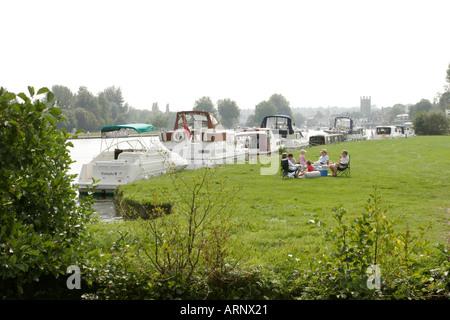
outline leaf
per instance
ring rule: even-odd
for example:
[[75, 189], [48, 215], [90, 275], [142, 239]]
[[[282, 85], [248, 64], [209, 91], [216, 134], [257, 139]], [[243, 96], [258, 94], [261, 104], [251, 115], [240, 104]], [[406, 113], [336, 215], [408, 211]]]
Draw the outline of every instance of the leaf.
[[45, 115], [45, 117], [54, 127], [56, 124], [56, 120], [55, 122], [54, 118], [49, 115]]
[[40, 255], [39, 251], [35, 250], [31, 250], [27, 252], [29, 255], [38, 256]]
[[52, 92], [49, 91], [47, 94], [47, 102], [49, 102], [53, 101], [53, 100], [55, 96]]
[[28, 90], [30, 94], [31, 97], [33, 97], [35, 92], [34, 87], [30, 86], [28, 86]]
[[23, 290], [22, 286], [18, 285], [17, 284], [17, 288], [20, 295], [22, 295], [23, 294]]
[[25, 95], [26, 94], [22, 92], [18, 94], [19, 97], [23, 100], [25, 101], [23, 102], [30, 102], [30, 99]]
[[37, 93], [38, 95], [41, 94], [48, 92], [49, 92], [49, 89], [45, 87], [41, 88], [40, 88]]
[[16, 93], [6, 92], [4, 96], [7, 100], [8, 101], [10, 101], [16, 98], [16, 94], [14, 94]]
[[56, 118], [58, 118], [58, 117], [61, 113], [61, 109], [57, 108], [50, 108], [49, 111], [50, 114]]

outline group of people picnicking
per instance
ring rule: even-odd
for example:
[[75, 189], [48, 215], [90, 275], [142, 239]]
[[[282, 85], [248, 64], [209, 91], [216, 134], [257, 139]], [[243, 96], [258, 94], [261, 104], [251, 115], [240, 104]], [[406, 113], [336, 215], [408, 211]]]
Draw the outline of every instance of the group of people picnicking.
[[326, 149], [322, 149], [318, 161], [314, 162], [310, 160], [306, 160], [305, 154], [307, 150], [300, 150], [300, 155], [297, 161], [295, 159], [292, 153], [286, 154], [288, 153], [282, 153], [282, 161], [288, 161], [288, 172], [292, 174], [296, 178], [302, 178], [308, 172], [315, 171], [315, 166], [321, 167], [330, 168], [332, 177], [336, 177], [338, 169], [344, 169], [349, 163], [349, 159], [348, 152], [344, 149], [339, 157], [339, 161], [335, 163], [331, 162], [331, 164]]

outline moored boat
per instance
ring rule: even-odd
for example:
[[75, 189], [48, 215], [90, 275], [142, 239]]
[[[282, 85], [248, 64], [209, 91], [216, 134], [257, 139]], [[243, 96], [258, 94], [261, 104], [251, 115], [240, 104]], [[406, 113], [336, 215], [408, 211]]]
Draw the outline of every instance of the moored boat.
[[282, 142], [270, 129], [264, 128], [255, 128], [251, 129], [245, 129], [236, 134], [236, 136], [238, 143], [242, 143], [248, 150], [249, 156], [269, 155], [274, 154], [278, 154], [280, 146], [282, 146]]
[[[95, 193], [111, 194], [118, 185], [126, 184], [133, 181], [146, 179], [166, 173], [172, 170], [176, 171], [185, 169], [188, 162], [177, 154], [170, 151], [155, 137], [148, 137], [144, 140], [140, 133], [150, 132], [154, 130], [153, 126], [146, 124], [127, 124], [123, 125], [106, 126], [101, 129], [102, 137], [101, 152], [89, 162], [82, 165], [81, 172], [75, 185], [77, 185], [80, 193], [86, 193], [95, 186]], [[139, 134], [136, 136], [128, 136], [128, 134], [110, 134], [114, 132], [125, 131], [129, 130]]]
[[291, 117], [287, 115], [273, 115], [264, 117], [261, 124], [261, 128], [271, 129], [274, 134], [279, 137], [283, 146], [289, 151], [303, 148], [308, 146], [309, 144], [308, 138], [304, 135], [300, 129], [295, 126]]
[[337, 116], [334, 120], [334, 126], [331, 128], [323, 131], [329, 134], [342, 134], [345, 141], [360, 140], [367, 140], [365, 129], [361, 127], [355, 127], [354, 121], [351, 117], [345, 116]]
[[161, 141], [168, 149], [186, 159], [188, 163], [187, 169], [196, 169], [207, 166], [215, 166], [221, 164], [233, 163], [237, 161], [244, 161], [248, 150], [236, 140], [236, 132], [233, 130], [226, 130], [215, 116], [211, 113], [204, 111], [182, 111], [177, 113], [173, 130], [165, 132], [161, 132], [159, 135]]
[[374, 131], [373, 139], [386, 139], [399, 138], [403, 137], [402, 129], [397, 127], [398, 126], [391, 125], [388, 125], [384, 126], [376, 126], [375, 130]]

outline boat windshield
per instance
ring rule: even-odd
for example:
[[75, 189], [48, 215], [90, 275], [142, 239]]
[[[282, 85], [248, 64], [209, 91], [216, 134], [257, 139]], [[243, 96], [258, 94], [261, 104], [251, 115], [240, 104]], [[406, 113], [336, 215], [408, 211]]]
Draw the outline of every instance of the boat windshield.
[[106, 144], [106, 145], [103, 151], [110, 151], [116, 149], [128, 150], [132, 150], [136, 152], [144, 151], [147, 150], [147, 146], [140, 140], [142, 139], [130, 138], [125, 138], [123, 139], [114, 139], [110, 144]]
[[336, 123], [335, 125], [337, 129], [350, 129], [351, 127], [351, 122], [349, 118], [336, 118]]
[[183, 128], [184, 124], [184, 120], [186, 120], [186, 123], [189, 128], [197, 129], [208, 128], [208, 121], [207, 117], [203, 114], [186, 114], [182, 117], [178, 117], [178, 128]]
[[380, 127], [376, 129], [377, 134], [391, 134], [391, 128], [389, 127]]
[[266, 124], [266, 128], [284, 130], [288, 130], [288, 119], [283, 117], [268, 117], [267, 120]]

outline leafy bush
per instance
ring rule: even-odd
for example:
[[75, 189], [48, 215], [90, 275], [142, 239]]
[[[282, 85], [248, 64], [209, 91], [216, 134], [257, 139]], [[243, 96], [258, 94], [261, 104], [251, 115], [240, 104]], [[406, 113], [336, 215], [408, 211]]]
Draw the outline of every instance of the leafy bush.
[[[73, 146], [67, 140], [69, 136], [66, 131], [57, 129], [56, 124], [64, 120], [59, 109], [52, 106], [53, 95], [46, 87], [39, 90], [36, 95], [45, 95], [42, 99], [36, 98], [34, 88], [28, 87], [30, 97], [23, 93], [16, 95], [1, 88], [0, 93], [0, 262], [0, 277], [5, 285], [0, 287], [0, 295], [4, 298], [32, 298], [50, 294], [53, 281], [66, 272], [67, 267], [77, 263], [80, 253], [79, 249], [87, 238], [85, 224], [92, 212], [90, 197], [78, 204], [76, 190], [70, 185], [74, 176], [68, 174], [69, 167], [72, 162], [67, 148]], [[36, 283], [44, 279], [49, 282], [36, 287], [40, 289], [35, 292]], [[58, 292], [54, 292], [54, 297], [58, 297]], [[68, 289], [58, 285], [59, 289]]]
[[[423, 238], [425, 230], [422, 226], [419, 235], [413, 235], [408, 228], [403, 232], [397, 231], [396, 226], [399, 221], [387, 219], [388, 208], [380, 208], [381, 198], [375, 187], [375, 192], [370, 197], [365, 207], [366, 211], [353, 221], [349, 222], [344, 219], [346, 212], [342, 207], [334, 210], [334, 217], [337, 223], [335, 227], [323, 234], [330, 245], [316, 258], [305, 267], [301, 277], [297, 279], [291, 290], [292, 294], [302, 299], [410, 299], [449, 298], [449, 289], [448, 276], [450, 269], [449, 258], [442, 246], [437, 246], [442, 250], [437, 260], [433, 260], [431, 255], [433, 248]], [[375, 274], [371, 272], [377, 270]]]
[[425, 111], [420, 112], [414, 116], [413, 122], [415, 133], [419, 135], [444, 135], [449, 133], [449, 128], [450, 122], [448, 118], [444, 112], [440, 111], [433, 110], [425, 113]]
[[[176, 193], [176, 199], [164, 199], [165, 193], [159, 189], [154, 191], [151, 209], [139, 205], [135, 207], [136, 214], [132, 209], [133, 203], [129, 202], [121, 209], [129, 211], [128, 216], [157, 217], [152, 219], [141, 220], [134, 233], [122, 233], [111, 251], [110, 259], [114, 257], [122, 257], [113, 264], [122, 270], [128, 270], [128, 276], [120, 272], [110, 276], [109, 281], [123, 283], [123, 279], [134, 273], [139, 279], [141, 293], [147, 298], [161, 298], [170, 299], [182, 297], [207, 297], [209, 293], [209, 284], [222, 282], [226, 274], [230, 273], [239, 260], [229, 256], [232, 235], [236, 224], [231, 218], [236, 206], [235, 198], [239, 188], [226, 188], [224, 183], [213, 178], [217, 169], [203, 168], [195, 175], [188, 179], [176, 173], [171, 173], [172, 186]], [[98, 297], [111, 296], [111, 292], [102, 282], [97, 293]], [[92, 283], [98, 282], [97, 276], [91, 274], [96, 269], [90, 267]], [[165, 208], [166, 203], [173, 203], [171, 215]], [[116, 298], [123, 297], [114, 289]], [[128, 290], [119, 290], [126, 296]], [[143, 210], [152, 211], [142, 215]]]

